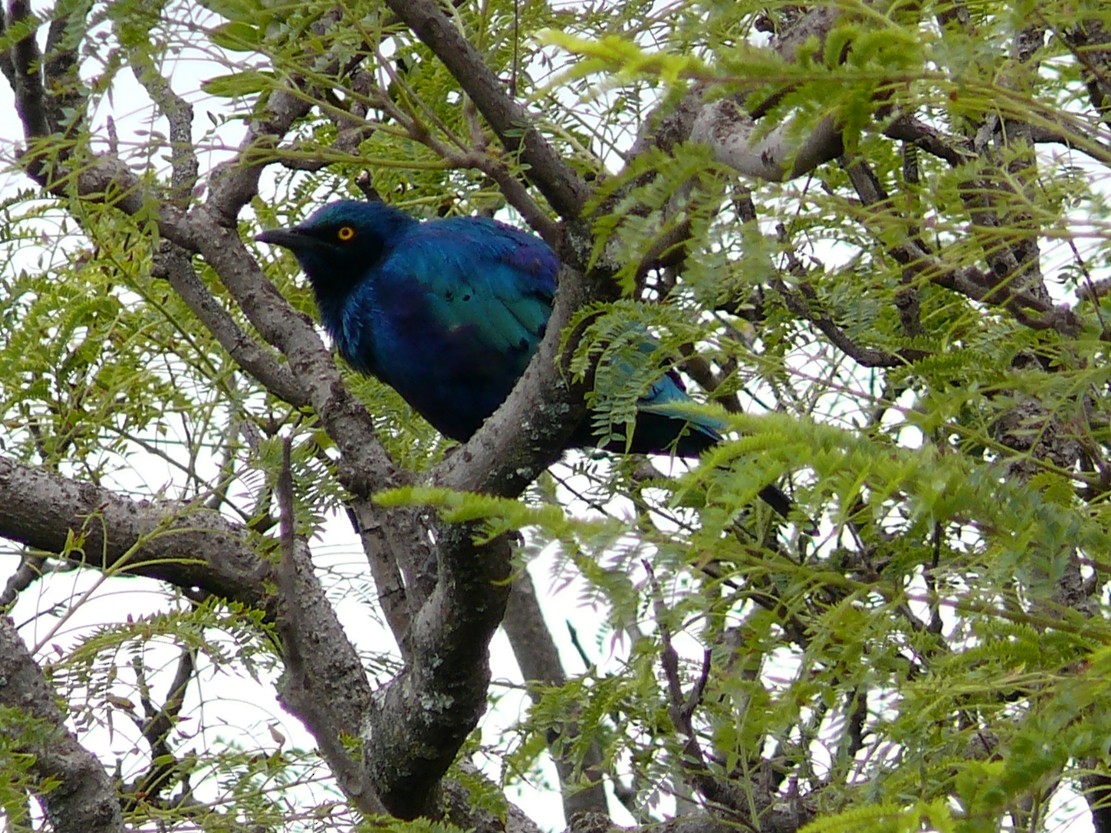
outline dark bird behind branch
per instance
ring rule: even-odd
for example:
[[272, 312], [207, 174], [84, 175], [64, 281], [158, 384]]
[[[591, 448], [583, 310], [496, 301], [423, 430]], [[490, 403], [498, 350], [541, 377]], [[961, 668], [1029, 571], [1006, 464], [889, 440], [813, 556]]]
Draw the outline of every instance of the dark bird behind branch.
[[[345, 360], [361, 373], [373, 375], [393, 388], [443, 435], [466, 442], [507, 397], [539, 345], [551, 313], [559, 264], [554, 252], [541, 238], [488, 218], [458, 217], [420, 221], [382, 202], [337, 201], [324, 206], [298, 226], [264, 231], [255, 239], [290, 249], [310, 281], [324, 326]], [[707, 416], [689, 414], [689, 398], [677, 373], [668, 370], [637, 400], [637, 413], [631, 441], [609, 439], [607, 450], [640, 453], [674, 453], [691, 458], [722, 440], [723, 423]], [[758, 493], [774, 509], [786, 518], [792, 502], [773, 484]], [[598, 446], [588, 418], [573, 434], [571, 446]], [[645, 334], [645, 345], [650, 353], [653, 342]]]

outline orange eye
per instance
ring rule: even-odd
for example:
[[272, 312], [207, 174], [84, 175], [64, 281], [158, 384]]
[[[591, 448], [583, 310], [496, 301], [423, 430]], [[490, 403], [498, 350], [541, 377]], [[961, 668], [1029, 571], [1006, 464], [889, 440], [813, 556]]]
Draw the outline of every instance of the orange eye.
[[355, 229], [350, 226], [346, 225], [339, 228], [337, 232], [337, 238], [342, 242], [347, 242], [353, 239], [356, 234]]

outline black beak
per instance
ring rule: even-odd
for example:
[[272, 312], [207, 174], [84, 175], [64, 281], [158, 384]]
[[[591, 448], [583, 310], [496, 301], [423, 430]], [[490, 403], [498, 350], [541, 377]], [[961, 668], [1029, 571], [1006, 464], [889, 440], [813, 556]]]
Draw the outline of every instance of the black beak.
[[299, 230], [297, 227], [285, 229], [281, 228], [266, 230], [256, 235], [254, 239], [259, 242], [281, 246], [294, 251], [311, 247], [317, 241], [312, 237]]

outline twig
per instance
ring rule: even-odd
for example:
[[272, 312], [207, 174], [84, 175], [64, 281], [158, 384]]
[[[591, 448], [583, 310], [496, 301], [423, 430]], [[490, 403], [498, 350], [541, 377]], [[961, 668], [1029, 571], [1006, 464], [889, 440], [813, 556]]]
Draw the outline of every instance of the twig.
[[580, 641], [577, 630], [570, 620], [566, 620], [565, 624], [572, 644], [586, 668], [592, 667], [594, 663], [590, 658]]
[[[888, 252], [905, 268], [906, 274], [919, 277], [975, 300], [1002, 306], [1023, 324], [1034, 329], [1052, 329], [1068, 337], [1074, 337], [1081, 332], [1082, 322], [1073, 310], [1063, 305], [1057, 306], [1037, 292], [1022, 287], [1012, 288], [1006, 275], [1014, 276], [1019, 262], [1012, 254], [1010, 259], [1001, 251], [992, 255], [992, 262], [1003, 269], [1004, 278], [991, 277], [998, 272], [989, 273], [973, 267], [950, 267], [937, 258], [921, 239], [908, 235], [900, 242], [889, 245]], [[888, 196], [874, 173], [864, 160], [858, 158], [845, 163], [845, 169], [864, 206], [872, 207], [888, 201]], [[976, 215], [981, 223], [993, 222], [991, 212], [981, 212]], [[893, 214], [885, 210], [882, 220], [889, 222]]]
[[780, 294], [788, 308], [797, 315], [808, 320], [830, 339], [833, 344], [864, 367], [903, 367], [929, 355], [925, 351], [907, 348], [891, 353], [857, 344], [826, 314], [813, 310], [812, 303], [817, 301], [817, 295], [812, 285], [807, 282], [800, 282], [798, 291], [793, 290], [782, 280], [774, 279], [771, 286]]
[[713, 775], [693, 724], [693, 716], [700, 703], [709, 674], [710, 652], [706, 650], [699, 680], [688, 695], [684, 694], [679, 674], [679, 656], [671, 641], [671, 633], [661, 591], [650, 562], [643, 560], [642, 565], [647, 572], [661, 643], [660, 660], [666, 683], [669, 702], [668, 713], [677, 732], [685, 739], [680, 764], [690, 777], [692, 785], [703, 797], [724, 809], [744, 828], [755, 832], [759, 829], [750, 812], [750, 803], [742, 791], [729, 780]]
[[387, 4], [440, 59], [475, 103], [506, 148], [528, 166], [528, 176], [564, 219], [577, 219], [591, 191], [586, 183], [564, 160], [557, 150], [544, 139], [524, 109], [509, 96], [481, 56], [433, 0], [387, 0]]
[[[526, 683], [557, 687], [566, 684], [566, 675], [551, 633], [545, 624], [533, 584], [527, 570], [521, 570], [514, 580], [502, 625]], [[554, 724], [547, 732], [548, 747], [557, 771], [565, 817], [569, 819], [580, 813], [607, 813], [607, 802], [602, 783], [603, 757], [598, 740], [593, 740], [587, 744], [575, 714], [571, 714]], [[570, 756], [574, 744], [586, 745], [579, 763]], [[528, 692], [533, 702], [538, 703], [540, 699], [534, 685], [529, 685]]]
[[151, 763], [149, 770], [135, 781], [126, 800], [125, 811], [130, 810], [136, 803], [154, 800], [171, 784], [170, 777], [178, 764], [168, 741], [184, 703], [185, 692], [195, 670], [196, 653], [193, 649], [186, 647], [182, 651], [174, 678], [168, 689], [166, 699], [161, 707], [157, 707], [152, 700], [141, 657], [135, 656], [132, 664], [137, 677], [143, 716], [132, 714], [131, 718], [142, 734], [150, 749]]
[[21, 553], [19, 565], [7, 581], [3, 591], [0, 595], [0, 610], [6, 610], [15, 603], [19, 594], [42, 576], [46, 560], [45, 556], [35, 554], [26, 549]]

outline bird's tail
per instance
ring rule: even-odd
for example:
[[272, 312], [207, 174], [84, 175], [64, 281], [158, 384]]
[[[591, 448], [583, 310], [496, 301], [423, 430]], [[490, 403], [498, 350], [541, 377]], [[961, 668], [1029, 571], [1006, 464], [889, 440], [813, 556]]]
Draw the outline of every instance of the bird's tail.
[[794, 503], [788, 495], [772, 483], [762, 488], [758, 493], [761, 499], [766, 503], [777, 513], [787, 520], [790, 517], [790, 513]]

